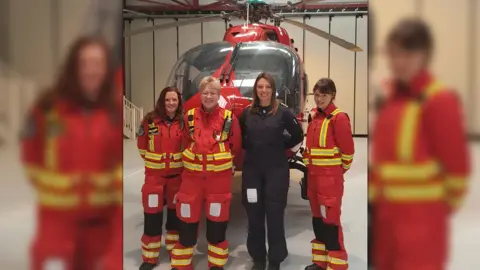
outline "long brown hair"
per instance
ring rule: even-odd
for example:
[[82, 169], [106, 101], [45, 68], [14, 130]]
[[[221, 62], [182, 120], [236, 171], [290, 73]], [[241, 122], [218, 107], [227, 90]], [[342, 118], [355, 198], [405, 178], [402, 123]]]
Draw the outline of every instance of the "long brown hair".
[[322, 94], [330, 94], [333, 96], [332, 100], [334, 100], [336, 96], [337, 90], [336, 91], [336, 86], [333, 80], [329, 78], [321, 78], [321, 79], [317, 81], [313, 88], [313, 93], [315, 93], [317, 91]]
[[148, 121], [152, 121], [154, 118], [159, 117], [162, 119], [166, 119], [166, 110], [165, 106], [166, 94], [169, 92], [175, 92], [177, 95], [178, 101], [179, 99], [178, 107], [175, 113], [175, 120], [177, 120], [181, 121], [182, 119], [181, 120], [183, 113], [183, 103], [181, 95], [177, 87], [171, 86], [163, 89], [158, 99], [157, 100], [154, 110], [153, 110], [146, 115], [145, 118]]
[[118, 93], [114, 79], [115, 73], [113, 59], [110, 48], [106, 40], [101, 37], [95, 36], [84, 36], [79, 38], [73, 43], [63, 64], [60, 69], [59, 75], [54, 85], [50, 88], [39, 98], [39, 106], [47, 110], [55, 99], [65, 99], [81, 105], [85, 105], [90, 102], [85, 98], [80, 88], [79, 75], [79, 56], [81, 51], [88, 46], [92, 45], [101, 47], [105, 55], [107, 63], [107, 71], [100, 92], [98, 99], [95, 103], [96, 106], [105, 106], [112, 110], [115, 110], [115, 99], [114, 95]]
[[405, 18], [396, 24], [393, 28], [389, 33], [387, 37], [387, 43], [390, 45], [398, 45], [401, 49], [412, 52], [415, 51], [423, 51], [427, 56], [428, 61], [432, 56], [434, 49], [434, 42], [432, 33], [430, 28], [427, 23], [423, 20], [418, 18]]
[[252, 113], [258, 113], [259, 111], [260, 102], [257, 91], [257, 84], [260, 79], [264, 79], [268, 81], [272, 89], [271, 103], [272, 109], [267, 113], [274, 115], [277, 111], [280, 103], [276, 98], [276, 86], [275, 82], [273, 78], [269, 73], [263, 72], [262, 73], [258, 75], [256, 79], [254, 84], [252, 93], [253, 99], [251, 104], [250, 111]]

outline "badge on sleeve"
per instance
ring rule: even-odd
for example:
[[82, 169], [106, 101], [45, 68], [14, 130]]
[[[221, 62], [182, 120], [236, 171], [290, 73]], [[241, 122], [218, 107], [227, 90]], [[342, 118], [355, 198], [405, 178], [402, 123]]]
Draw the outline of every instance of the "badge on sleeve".
[[37, 125], [33, 116], [31, 114], [26, 120], [21, 130], [19, 135], [20, 139], [28, 139], [34, 137], [37, 131]]
[[137, 132], [137, 136], [141, 136], [145, 135], [145, 131], [144, 126], [145, 125], [141, 124]]

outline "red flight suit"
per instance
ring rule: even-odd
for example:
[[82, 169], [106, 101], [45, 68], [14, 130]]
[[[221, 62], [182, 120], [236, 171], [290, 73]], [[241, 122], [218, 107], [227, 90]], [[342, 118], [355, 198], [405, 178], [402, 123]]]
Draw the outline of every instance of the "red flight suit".
[[348, 115], [338, 109], [332, 102], [324, 111], [315, 110], [311, 121], [308, 126], [307, 131], [306, 149], [304, 153], [304, 162], [308, 168], [308, 196], [313, 217], [313, 227], [315, 234], [315, 239], [311, 241], [312, 245], [312, 262], [323, 269], [341, 270], [348, 269], [348, 262], [347, 253], [344, 246], [342, 226], [340, 221], [342, 200], [344, 189], [344, 179], [343, 175], [350, 167], [353, 160], [354, 150], [354, 145], [350, 121]]
[[79, 269], [101, 269], [105, 255], [110, 252], [115, 236], [111, 234], [121, 226], [122, 188], [122, 122], [116, 111], [111, 111], [99, 107], [88, 110], [70, 101], [58, 98], [53, 100], [49, 106], [35, 106], [27, 123], [21, 139], [22, 151], [22, 162], [37, 193], [37, 226], [32, 248], [32, 270], [38, 270], [54, 268], [70, 270]]
[[176, 215], [175, 201], [175, 196], [180, 187], [181, 179], [181, 173], [183, 168], [182, 157], [183, 125], [182, 117], [171, 122], [167, 120], [157, 117], [152, 119], [144, 119], [139, 129], [138, 133], [137, 146], [141, 156], [145, 162], [145, 182], [142, 188], [142, 200], [144, 211], [145, 220], [144, 227], [144, 233], [141, 239], [142, 245], [142, 257], [144, 262], [156, 264], [159, 256], [162, 234], [164, 201], [166, 200], [167, 204], [167, 220], [166, 225], [167, 233], [165, 239], [166, 248], [169, 253], [173, 250], [175, 244], [178, 240], [178, 219]]
[[371, 144], [369, 182], [369, 197], [375, 208], [373, 224], [375, 229], [374, 254], [374, 265], [376, 270], [393, 270], [408, 269], [437, 270], [446, 269], [448, 226], [450, 214], [458, 207], [464, 196], [466, 188], [466, 178], [470, 171], [466, 137], [461, 105], [455, 93], [448, 90], [427, 72], [423, 71], [415, 77], [406, 88], [394, 87], [391, 95], [387, 97], [378, 113], [376, 122], [371, 133], [373, 137]]
[[193, 253], [193, 247], [196, 243], [196, 235], [204, 201], [207, 220], [208, 264], [209, 268], [216, 266], [222, 270], [228, 259], [228, 242], [225, 237], [230, 212], [232, 174], [232, 158], [241, 151], [241, 133], [239, 123], [231, 111], [216, 106], [211, 112], [206, 112], [201, 108], [190, 109], [184, 119], [188, 126], [184, 133], [187, 147], [183, 153], [184, 170], [182, 174], [182, 183], [177, 198], [177, 215], [185, 224], [186, 229], [181, 231], [179, 241], [172, 252], [171, 261], [172, 268], [181, 270], [186, 269], [193, 269], [192, 261]]

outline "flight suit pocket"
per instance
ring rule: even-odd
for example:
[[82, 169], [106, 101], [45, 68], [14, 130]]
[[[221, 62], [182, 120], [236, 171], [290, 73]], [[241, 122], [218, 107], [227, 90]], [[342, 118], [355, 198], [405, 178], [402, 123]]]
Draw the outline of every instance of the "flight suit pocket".
[[163, 185], [154, 185], [147, 183], [142, 186], [142, 202], [144, 210], [145, 213], [152, 214], [162, 212], [164, 200], [164, 189]]
[[340, 200], [336, 197], [326, 196], [318, 194], [317, 193], [317, 198], [320, 209], [320, 215], [323, 220], [326, 224], [339, 225], [340, 225]]
[[201, 203], [199, 199], [196, 195], [192, 195], [183, 193], [177, 193], [176, 198], [176, 209], [178, 218], [187, 223], [195, 223], [199, 221], [201, 209]]
[[213, 194], [207, 195], [206, 200], [205, 210], [207, 218], [212, 221], [217, 222], [224, 222], [229, 220], [230, 207], [231, 203], [232, 196], [231, 192], [226, 194]]

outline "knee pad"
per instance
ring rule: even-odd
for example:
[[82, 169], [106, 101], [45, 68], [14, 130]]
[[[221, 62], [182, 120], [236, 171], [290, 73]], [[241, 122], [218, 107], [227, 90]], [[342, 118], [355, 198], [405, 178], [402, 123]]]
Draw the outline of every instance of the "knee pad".
[[198, 195], [194, 194], [190, 194], [179, 192], [176, 197], [177, 201], [176, 202], [176, 207], [177, 217], [181, 220], [186, 223], [198, 223], [200, 219], [201, 212], [202, 198]]
[[163, 218], [163, 212], [158, 212], [160, 213], [149, 214], [151, 213], [144, 213], [144, 234], [148, 236], [157, 236], [162, 234]]
[[197, 242], [197, 237], [198, 233], [199, 223], [188, 223], [181, 221], [180, 220], [179, 233], [179, 242], [182, 246], [186, 247], [190, 247], [194, 246]]
[[207, 230], [206, 235], [207, 241], [211, 244], [217, 244], [226, 240], [226, 229], [227, 231], [228, 222], [217, 222], [207, 219]]
[[148, 184], [147, 183], [142, 186], [142, 202], [144, 210], [145, 213], [149, 213], [152, 214], [161, 212], [163, 210], [164, 202], [164, 188], [162, 185]]
[[231, 193], [226, 193], [224, 194], [210, 194], [206, 195], [205, 211], [207, 219], [212, 221], [219, 222], [224, 222], [229, 220], [230, 208], [231, 203], [232, 195]]
[[340, 243], [339, 240], [339, 226], [330, 224], [324, 224], [322, 237], [323, 237], [322, 241], [323, 241], [328, 251], [336, 251], [341, 249]]
[[180, 221], [178, 217], [175, 209], [167, 209], [167, 213], [166, 228], [167, 231], [178, 231], [179, 229], [179, 223]]
[[315, 236], [316, 240], [323, 242], [324, 235], [325, 225], [323, 222], [322, 218], [314, 217], [312, 219], [312, 223], [313, 229]]

